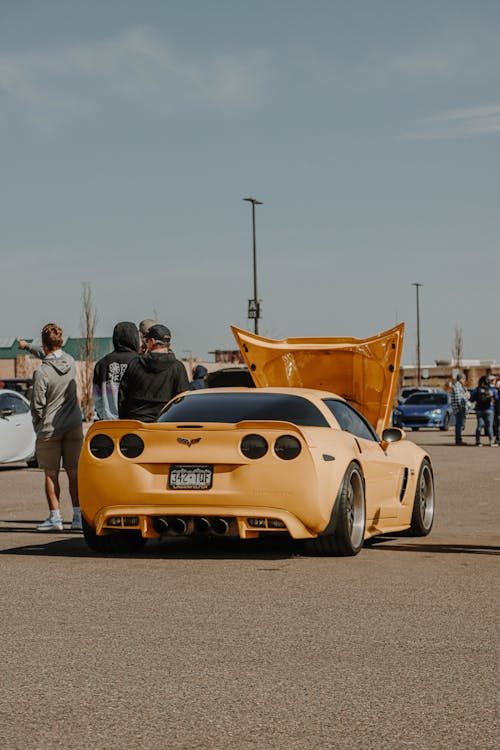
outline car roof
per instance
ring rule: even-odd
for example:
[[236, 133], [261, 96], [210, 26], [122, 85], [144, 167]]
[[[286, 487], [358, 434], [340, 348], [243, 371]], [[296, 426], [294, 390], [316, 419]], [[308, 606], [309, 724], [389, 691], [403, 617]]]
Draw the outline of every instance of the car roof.
[[408, 396], [408, 399], [413, 397], [414, 396], [427, 396], [427, 397], [439, 395], [444, 395], [448, 396], [449, 395], [447, 391], [442, 390], [434, 389], [436, 390], [428, 391], [429, 390], [423, 391], [417, 391], [413, 393]]
[[343, 397], [331, 392], [309, 388], [287, 387], [267, 387], [257, 388], [235, 387], [227, 387], [223, 388], [218, 388], [202, 389], [186, 392], [182, 395], [203, 396], [209, 394], [225, 393], [229, 394], [240, 393], [246, 393], [256, 395], [263, 393], [273, 394], [292, 395], [304, 398], [315, 399], [334, 398], [345, 401]]
[[10, 389], [4, 388], [0, 388], [0, 395], [5, 394], [13, 395], [19, 397], [27, 403], [29, 404], [29, 400], [23, 394], [18, 391], [17, 391]]

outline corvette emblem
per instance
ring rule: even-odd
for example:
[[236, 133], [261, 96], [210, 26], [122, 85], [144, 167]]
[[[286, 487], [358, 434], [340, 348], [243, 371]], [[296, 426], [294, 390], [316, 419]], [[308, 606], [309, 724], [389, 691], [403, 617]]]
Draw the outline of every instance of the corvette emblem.
[[191, 440], [186, 438], [179, 437], [177, 440], [180, 443], [188, 446], [189, 447], [201, 441], [202, 437], [195, 438]]

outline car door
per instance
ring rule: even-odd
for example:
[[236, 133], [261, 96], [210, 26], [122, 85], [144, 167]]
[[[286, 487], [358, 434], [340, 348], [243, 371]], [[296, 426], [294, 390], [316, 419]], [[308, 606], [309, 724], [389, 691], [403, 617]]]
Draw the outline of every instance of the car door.
[[[17, 394], [11, 392], [0, 394], [0, 462], [23, 460], [32, 456], [34, 452], [35, 438], [29, 407], [25, 399]], [[6, 416], [1, 416], [2, 412]]]
[[396, 517], [400, 511], [399, 494], [399, 486], [401, 479], [401, 467], [400, 462], [392, 459], [390, 455], [382, 448], [379, 437], [363, 416], [347, 403], [336, 399], [325, 399], [324, 402], [333, 413], [340, 427], [353, 435], [359, 453], [365, 476], [365, 492], [367, 519]]

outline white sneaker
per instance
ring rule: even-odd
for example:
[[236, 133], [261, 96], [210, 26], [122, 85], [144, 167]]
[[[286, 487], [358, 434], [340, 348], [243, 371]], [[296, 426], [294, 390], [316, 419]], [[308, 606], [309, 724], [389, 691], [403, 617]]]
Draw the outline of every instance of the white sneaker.
[[73, 517], [70, 528], [72, 529], [70, 530], [76, 530], [81, 531], [82, 529], [82, 523], [81, 516], [75, 516], [77, 517]]
[[37, 530], [45, 532], [58, 531], [63, 531], [63, 522], [59, 519], [53, 519], [49, 518], [37, 526]]

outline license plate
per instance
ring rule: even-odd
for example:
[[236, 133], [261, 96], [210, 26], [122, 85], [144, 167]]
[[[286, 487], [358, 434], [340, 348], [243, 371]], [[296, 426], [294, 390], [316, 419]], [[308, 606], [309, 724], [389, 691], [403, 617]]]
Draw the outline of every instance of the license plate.
[[169, 489], [207, 490], [211, 488], [212, 484], [213, 470], [213, 466], [209, 465], [174, 465], [170, 467], [168, 485]]

